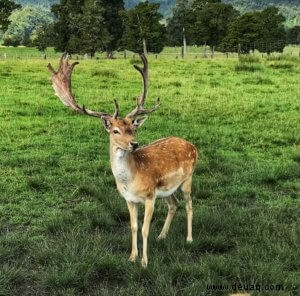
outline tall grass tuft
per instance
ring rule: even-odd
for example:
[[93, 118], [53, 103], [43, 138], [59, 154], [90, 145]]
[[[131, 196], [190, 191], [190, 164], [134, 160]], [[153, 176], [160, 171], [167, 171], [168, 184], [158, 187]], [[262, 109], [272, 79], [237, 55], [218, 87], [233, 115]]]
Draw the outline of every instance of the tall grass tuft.
[[268, 67], [275, 69], [288, 70], [292, 69], [294, 66], [294, 64], [293, 63], [280, 60], [281, 61], [274, 61], [267, 63]]
[[261, 60], [258, 56], [250, 55], [240, 55], [238, 64], [235, 65], [235, 71], [238, 72], [252, 72], [261, 71], [263, 70], [263, 66], [261, 64]]
[[249, 54], [245, 55], [240, 55], [238, 59], [239, 59], [239, 62], [243, 64], [248, 63], [248, 64], [259, 63], [261, 62], [261, 58], [259, 56], [255, 55], [252, 55]]
[[239, 63], [235, 65], [235, 71], [238, 72], [243, 72], [243, 71], [247, 72], [251, 72], [262, 71], [263, 70], [263, 66], [261, 64], [253, 63], [250, 64], [246, 63], [242, 62], [244, 63]]

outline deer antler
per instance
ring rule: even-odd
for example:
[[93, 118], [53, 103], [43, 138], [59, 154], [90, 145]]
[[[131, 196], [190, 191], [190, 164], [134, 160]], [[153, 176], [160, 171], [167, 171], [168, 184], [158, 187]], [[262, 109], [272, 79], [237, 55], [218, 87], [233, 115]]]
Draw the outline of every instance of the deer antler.
[[61, 57], [58, 71], [55, 71], [50, 62], [47, 67], [52, 74], [51, 81], [56, 94], [62, 102], [65, 105], [69, 107], [79, 113], [91, 116], [96, 117], [108, 116], [116, 118], [119, 114], [119, 108], [116, 100], [114, 100], [115, 107], [115, 111], [112, 116], [106, 113], [102, 112], [93, 111], [85, 108], [85, 106], [80, 106], [76, 101], [74, 96], [72, 92], [71, 83], [71, 76], [74, 68], [79, 62], [74, 62], [71, 64], [68, 63], [68, 57], [66, 53]]
[[136, 65], [134, 65], [135, 69], [139, 71], [142, 76], [143, 82], [143, 91], [141, 95], [137, 97], [137, 104], [135, 108], [131, 112], [126, 115], [127, 118], [132, 118], [138, 115], [142, 115], [150, 113], [156, 110], [160, 107], [160, 100], [158, 97], [157, 102], [157, 103], [153, 108], [149, 109], [144, 109], [144, 105], [147, 94], [148, 82], [148, 62], [146, 57], [144, 54], [140, 54], [140, 57], [143, 63], [143, 68], [140, 67]]

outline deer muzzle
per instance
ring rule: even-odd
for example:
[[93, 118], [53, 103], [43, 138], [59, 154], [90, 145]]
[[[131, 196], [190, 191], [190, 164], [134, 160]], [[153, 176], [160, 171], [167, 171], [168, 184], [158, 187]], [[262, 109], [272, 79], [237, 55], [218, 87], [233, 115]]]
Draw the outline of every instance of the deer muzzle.
[[131, 147], [133, 151], [137, 149], [139, 145], [138, 142], [134, 141], [130, 141], [130, 147]]

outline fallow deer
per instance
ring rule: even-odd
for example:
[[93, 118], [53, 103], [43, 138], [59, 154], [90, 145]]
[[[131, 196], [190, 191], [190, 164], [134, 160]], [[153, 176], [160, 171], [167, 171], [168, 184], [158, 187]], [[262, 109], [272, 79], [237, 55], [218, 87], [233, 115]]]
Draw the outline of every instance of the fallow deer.
[[113, 115], [102, 112], [92, 111], [77, 103], [71, 89], [71, 76], [74, 67], [78, 62], [70, 64], [65, 56], [61, 58], [58, 72], [48, 63], [48, 68], [52, 73], [51, 81], [56, 94], [63, 104], [82, 114], [101, 118], [110, 136], [110, 163], [119, 193], [125, 198], [129, 210], [132, 236], [132, 249], [129, 261], [135, 261], [138, 255], [137, 239], [138, 221], [138, 203], [144, 203], [145, 209], [142, 230], [143, 243], [142, 266], [146, 267], [148, 262], [147, 251], [147, 244], [150, 224], [153, 214], [156, 197], [165, 197], [168, 205], [168, 213], [163, 227], [158, 239], [165, 239], [177, 207], [177, 199], [173, 194], [177, 189], [181, 190], [186, 203], [187, 221], [187, 241], [192, 242], [192, 207], [191, 190], [192, 178], [198, 156], [197, 148], [192, 144], [182, 139], [174, 137], [162, 138], [146, 146], [139, 148], [135, 138], [136, 129], [145, 121], [146, 117], [140, 116], [151, 113], [159, 108], [160, 104], [159, 98], [152, 109], [143, 109], [147, 93], [148, 81], [148, 63], [144, 54], [140, 55], [144, 67], [134, 66], [141, 74], [143, 81], [143, 87], [142, 94], [137, 97], [137, 106], [123, 118], [119, 117], [119, 105], [114, 99], [115, 111]]

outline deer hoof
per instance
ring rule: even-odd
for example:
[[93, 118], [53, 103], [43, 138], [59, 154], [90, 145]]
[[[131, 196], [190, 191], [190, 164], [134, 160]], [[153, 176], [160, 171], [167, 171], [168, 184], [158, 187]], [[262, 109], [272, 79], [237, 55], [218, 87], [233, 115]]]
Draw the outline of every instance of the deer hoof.
[[131, 262], [135, 262], [137, 257], [137, 254], [131, 254], [130, 258], [129, 256], [129, 261]]
[[143, 258], [142, 259], [141, 264], [143, 268], [146, 268], [148, 263], [148, 260]]
[[157, 240], [161, 240], [166, 238], [166, 234], [161, 233], [157, 238]]
[[192, 237], [187, 237], [187, 243], [192, 243], [193, 241]]

